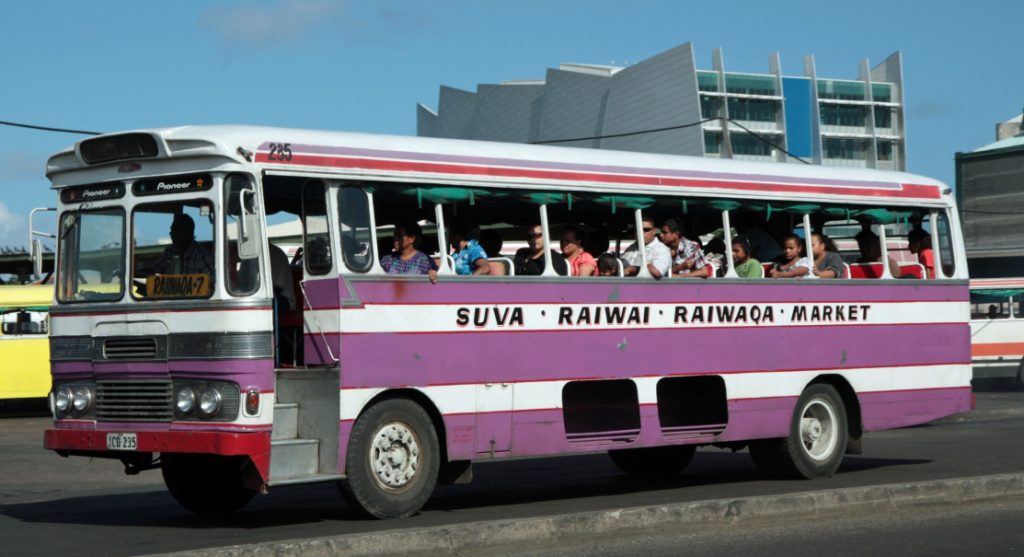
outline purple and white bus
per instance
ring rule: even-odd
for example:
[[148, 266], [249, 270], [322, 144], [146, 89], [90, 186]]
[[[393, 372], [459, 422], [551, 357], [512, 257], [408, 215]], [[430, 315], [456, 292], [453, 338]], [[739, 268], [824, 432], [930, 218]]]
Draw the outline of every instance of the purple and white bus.
[[[311, 482], [337, 482], [353, 508], [375, 517], [404, 517], [418, 512], [437, 484], [470, 481], [474, 460], [601, 451], [627, 474], [680, 473], [701, 445], [748, 448], [759, 469], [769, 476], [815, 478], [833, 475], [845, 453], [858, 453], [865, 432], [918, 424], [971, 409], [971, 361], [967, 270], [953, 197], [946, 185], [924, 177], [892, 172], [510, 144], [220, 125], [135, 131], [88, 138], [51, 157], [46, 168], [60, 201], [56, 298], [51, 319], [53, 428], [45, 433], [45, 447], [63, 455], [120, 459], [128, 473], [160, 468], [170, 493], [185, 507], [199, 513], [233, 512], [273, 486]], [[812, 253], [812, 232], [836, 221], [853, 224], [879, 244], [866, 265], [878, 264], [877, 279], [739, 278], [746, 256], [768, 256], [787, 237]], [[917, 228], [931, 232], [936, 277], [890, 278], [887, 248], [895, 231]], [[676, 277], [657, 265], [700, 236], [722, 272], [703, 279]], [[616, 264], [611, 276], [562, 276], [557, 270], [564, 253], [550, 248], [560, 239]], [[409, 236], [437, 274], [386, 274], [380, 259], [404, 244]], [[302, 250], [289, 260], [267, 235], [267, 226], [300, 221]]]

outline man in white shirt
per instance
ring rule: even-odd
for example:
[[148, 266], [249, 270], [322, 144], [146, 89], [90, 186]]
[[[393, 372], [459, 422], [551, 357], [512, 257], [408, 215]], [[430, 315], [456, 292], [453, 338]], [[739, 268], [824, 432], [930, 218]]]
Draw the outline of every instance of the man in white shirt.
[[[659, 231], [653, 220], [645, 218], [642, 222], [643, 230], [643, 237], [648, 270], [655, 279], [660, 279], [668, 275], [671, 265], [671, 251], [656, 237]], [[623, 252], [622, 258], [626, 264], [624, 271], [625, 276], [636, 276], [639, 272], [642, 259], [637, 245], [635, 243]]]

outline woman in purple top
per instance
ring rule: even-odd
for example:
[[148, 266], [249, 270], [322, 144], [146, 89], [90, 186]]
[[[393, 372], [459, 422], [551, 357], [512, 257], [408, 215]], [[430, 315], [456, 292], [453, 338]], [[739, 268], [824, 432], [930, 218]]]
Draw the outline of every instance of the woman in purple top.
[[437, 279], [436, 266], [431, 258], [417, 249], [422, 236], [422, 231], [418, 224], [414, 222], [396, 224], [393, 241], [393, 252], [381, 258], [381, 267], [389, 274], [427, 274], [433, 284]]

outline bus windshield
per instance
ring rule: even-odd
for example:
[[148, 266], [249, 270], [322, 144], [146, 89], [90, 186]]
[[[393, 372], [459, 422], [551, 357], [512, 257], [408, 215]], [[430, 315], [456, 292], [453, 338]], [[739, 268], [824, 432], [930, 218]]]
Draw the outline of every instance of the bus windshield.
[[124, 288], [124, 232], [125, 222], [124, 211], [120, 209], [103, 209], [105, 210], [72, 212], [65, 213], [60, 224], [59, 245], [61, 261], [59, 267], [57, 297], [61, 302], [88, 301], [112, 301], [121, 299]]

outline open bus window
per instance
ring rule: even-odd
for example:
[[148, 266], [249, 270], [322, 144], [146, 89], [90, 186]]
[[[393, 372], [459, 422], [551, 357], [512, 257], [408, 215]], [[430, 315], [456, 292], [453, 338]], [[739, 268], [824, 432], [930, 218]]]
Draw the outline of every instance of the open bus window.
[[57, 297], [60, 302], [90, 301], [115, 301], [121, 299], [124, 289], [123, 276], [125, 217], [121, 209], [108, 209], [95, 211], [67, 212], [62, 215], [59, 230], [59, 248], [61, 261], [59, 267]]
[[[1020, 304], [1014, 304], [1014, 298], [993, 293], [976, 292], [971, 294], [971, 318], [976, 320], [989, 319], [1000, 319], [1009, 318], [1014, 307]], [[1019, 306], [1015, 312], [1019, 318]]]
[[4, 335], [12, 336], [15, 335], [46, 335], [48, 332], [48, 313], [44, 311], [36, 311], [20, 309], [3, 312], [0, 316], [0, 331]]
[[206, 298], [212, 295], [215, 285], [215, 277], [212, 203], [204, 198], [185, 201], [142, 205], [136, 208], [132, 217], [132, 255], [133, 297], [144, 299], [195, 298]]

